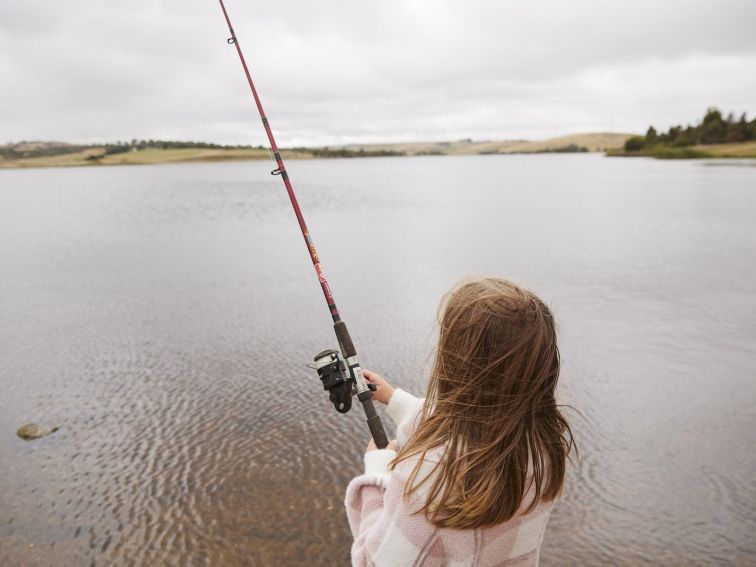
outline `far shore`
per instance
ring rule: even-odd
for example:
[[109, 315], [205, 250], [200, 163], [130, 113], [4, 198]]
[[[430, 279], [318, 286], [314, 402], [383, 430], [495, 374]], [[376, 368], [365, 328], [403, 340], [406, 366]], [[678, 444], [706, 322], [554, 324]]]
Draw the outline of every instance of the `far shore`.
[[[485, 141], [461, 140], [450, 142], [431, 142], [353, 145], [318, 148], [290, 148], [280, 150], [284, 159], [298, 159], [446, 155], [484, 155], [600, 152], [612, 157], [648, 157], [667, 159], [756, 158], [756, 141], [727, 144], [697, 145], [680, 148], [667, 147], [636, 151], [625, 151], [624, 144], [633, 134], [605, 133], [585, 133], [537, 141], [509, 140], [499, 141]], [[230, 161], [272, 160], [273, 156], [266, 147], [227, 147], [193, 143], [151, 141], [132, 145], [110, 144], [81, 146], [55, 142], [25, 142], [0, 146], [0, 169], [20, 168], [127, 165]]]
[[[192, 143], [149, 141], [129, 144], [75, 145], [56, 142], [25, 142], [0, 146], [0, 168], [70, 167], [75, 166], [128, 165], [198, 162], [261, 160], [272, 160], [273, 156], [266, 147], [226, 147]], [[285, 159], [341, 158], [440, 155], [482, 155], [501, 154], [601, 152], [620, 148], [632, 134], [604, 133], [587, 133], [559, 137], [540, 141], [509, 140], [499, 141], [474, 141], [469, 139], [455, 141], [378, 144], [354, 144], [336, 147], [281, 149], [281, 155]]]

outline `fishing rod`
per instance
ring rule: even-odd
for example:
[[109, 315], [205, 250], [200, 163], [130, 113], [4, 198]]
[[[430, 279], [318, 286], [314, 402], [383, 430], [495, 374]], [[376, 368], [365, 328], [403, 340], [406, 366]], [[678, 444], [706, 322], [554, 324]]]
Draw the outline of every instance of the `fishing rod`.
[[364, 409], [369, 429], [377, 447], [383, 449], [389, 444], [381, 421], [375, 410], [372, 399], [372, 389], [366, 380], [358, 360], [357, 353], [345, 323], [341, 318], [322, 268], [317, 251], [311, 237], [297, 200], [288, 174], [258, 94], [223, 0], [219, 0], [220, 5], [230, 33], [227, 43], [235, 47], [240, 60], [272, 150], [277, 167], [271, 174], [282, 178], [307, 247], [333, 321], [333, 326], [343, 358], [339, 357], [338, 351], [331, 349], [325, 350], [315, 356], [313, 366], [317, 371], [322, 383], [337, 411], [344, 414], [351, 408], [352, 396], [356, 395]]

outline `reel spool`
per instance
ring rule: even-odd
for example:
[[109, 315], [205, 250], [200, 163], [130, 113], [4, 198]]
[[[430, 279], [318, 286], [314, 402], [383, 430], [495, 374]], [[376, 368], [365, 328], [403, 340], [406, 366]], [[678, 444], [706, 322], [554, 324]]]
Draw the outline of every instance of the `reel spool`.
[[316, 370], [325, 390], [329, 392], [329, 399], [333, 403], [336, 410], [340, 413], [346, 413], [351, 409], [353, 392], [356, 386], [355, 380], [350, 375], [338, 351], [333, 349], [327, 349], [314, 356], [314, 364], [308, 366]]
[[[356, 381], [347, 368], [338, 350], [327, 349], [314, 356], [314, 363], [306, 365], [316, 370], [325, 390], [329, 392], [329, 398], [339, 413], [347, 413], [352, 407], [352, 396], [356, 394]], [[377, 387], [373, 384], [368, 384], [369, 391], [375, 391]]]

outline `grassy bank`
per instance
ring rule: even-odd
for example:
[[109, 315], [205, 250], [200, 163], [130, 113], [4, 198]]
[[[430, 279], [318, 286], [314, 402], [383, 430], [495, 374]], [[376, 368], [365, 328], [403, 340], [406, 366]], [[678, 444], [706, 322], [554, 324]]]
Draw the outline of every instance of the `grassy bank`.
[[659, 159], [702, 159], [725, 158], [749, 158], [756, 159], [756, 140], [742, 143], [720, 144], [705, 144], [682, 147], [674, 147], [661, 145], [651, 148], [633, 151], [627, 151], [623, 149], [609, 150], [606, 154], [613, 157], [651, 157]]
[[[243, 149], [211, 149], [189, 148], [170, 149], [148, 148], [121, 153], [106, 154], [103, 147], [91, 147], [80, 151], [56, 155], [25, 157], [14, 159], [0, 159], [0, 168], [66, 167], [71, 166], [115, 165], [138, 165], [168, 163], [256, 160], [271, 159], [268, 150], [255, 148]], [[282, 151], [283, 158], [310, 158], [315, 156], [308, 153], [297, 151]]]
[[528, 141], [524, 140], [474, 141], [469, 139], [449, 142], [424, 142], [408, 143], [353, 145], [345, 146], [349, 149], [361, 149], [366, 151], [389, 150], [399, 152], [405, 155], [480, 155], [503, 154], [576, 152], [586, 151], [597, 152], [620, 148], [633, 134], [613, 133], [585, 133], [558, 137], [545, 140]]

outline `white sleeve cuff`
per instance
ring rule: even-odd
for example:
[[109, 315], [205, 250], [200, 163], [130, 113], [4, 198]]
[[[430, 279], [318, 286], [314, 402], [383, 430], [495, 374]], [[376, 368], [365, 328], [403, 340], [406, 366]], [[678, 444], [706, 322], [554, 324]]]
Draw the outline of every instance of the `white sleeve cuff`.
[[422, 400], [399, 388], [396, 388], [387, 406], [387, 413], [393, 420], [397, 427], [412, 416], [416, 412], [421, 401]]
[[365, 474], [370, 475], [374, 475], [380, 477], [384, 477], [389, 474], [388, 465], [397, 455], [396, 451], [389, 449], [380, 449], [366, 452], [364, 456]]

